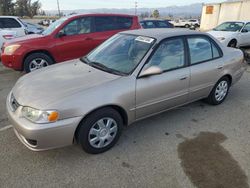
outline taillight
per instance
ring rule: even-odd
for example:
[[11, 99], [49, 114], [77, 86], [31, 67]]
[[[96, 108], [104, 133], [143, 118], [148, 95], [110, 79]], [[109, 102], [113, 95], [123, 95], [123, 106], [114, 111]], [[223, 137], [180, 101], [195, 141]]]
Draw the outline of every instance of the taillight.
[[14, 37], [14, 35], [3, 35], [3, 38], [7, 40], [13, 39]]

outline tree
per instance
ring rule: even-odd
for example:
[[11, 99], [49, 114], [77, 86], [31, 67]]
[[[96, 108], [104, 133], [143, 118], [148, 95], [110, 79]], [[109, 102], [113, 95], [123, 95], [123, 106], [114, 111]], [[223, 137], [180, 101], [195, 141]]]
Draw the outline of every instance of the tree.
[[160, 14], [158, 10], [157, 9], [153, 11], [152, 16], [152, 17], [157, 18], [161, 17], [160, 16]]
[[32, 18], [36, 15], [41, 7], [41, 2], [40, 4], [39, 0], [36, 1], [32, 3], [31, 4], [31, 0], [29, 0], [29, 16]]
[[13, 4], [12, 0], [0, 0], [0, 15], [14, 15], [14, 2]]
[[38, 12], [41, 7], [41, 2], [40, 4], [39, 0], [33, 2], [30, 0], [16, 0], [15, 9], [16, 15], [19, 16], [23, 17], [24, 16], [30, 16], [28, 17], [33, 18], [37, 13], [38, 15]]

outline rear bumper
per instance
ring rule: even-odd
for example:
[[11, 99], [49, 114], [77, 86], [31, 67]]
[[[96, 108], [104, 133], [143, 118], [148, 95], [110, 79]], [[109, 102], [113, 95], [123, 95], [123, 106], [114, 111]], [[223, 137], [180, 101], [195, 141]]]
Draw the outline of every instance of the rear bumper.
[[234, 75], [233, 76], [232, 85], [233, 85], [239, 81], [243, 75], [246, 70], [247, 70], [247, 66], [249, 66], [245, 63], [247, 62], [244, 62], [242, 67], [236, 71]]
[[14, 113], [11, 109], [9, 101], [9, 96], [6, 103], [8, 116], [10, 121], [14, 128], [15, 133], [20, 141], [27, 147], [31, 150], [36, 151], [40, 151], [52, 149], [67, 146], [72, 144], [73, 142], [75, 131], [82, 118], [81, 117], [77, 117], [56, 121], [58, 122], [47, 124], [36, 124], [29, 121], [21, 116], [21, 110], [22, 106], [18, 107]]

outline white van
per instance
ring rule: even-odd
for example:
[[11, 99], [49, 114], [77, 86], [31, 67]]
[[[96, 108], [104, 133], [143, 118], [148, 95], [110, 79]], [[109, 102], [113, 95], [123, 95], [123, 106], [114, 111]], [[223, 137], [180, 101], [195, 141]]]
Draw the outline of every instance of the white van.
[[0, 16], [0, 29], [15, 31], [17, 36], [18, 37], [26, 35], [26, 28], [24, 24], [22, 22], [18, 17], [10, 16]]

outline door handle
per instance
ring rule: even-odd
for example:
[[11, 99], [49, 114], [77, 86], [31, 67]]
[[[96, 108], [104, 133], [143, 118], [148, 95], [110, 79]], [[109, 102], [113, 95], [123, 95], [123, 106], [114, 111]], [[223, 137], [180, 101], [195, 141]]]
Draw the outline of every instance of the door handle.
[[221, 66], [218, 66], [217, 69], [222, 69], [223, 68], [222, 64]]
[[181, 80], [185, 80], [189, 77], [188, 76], [184, 76], [179, 79]]

